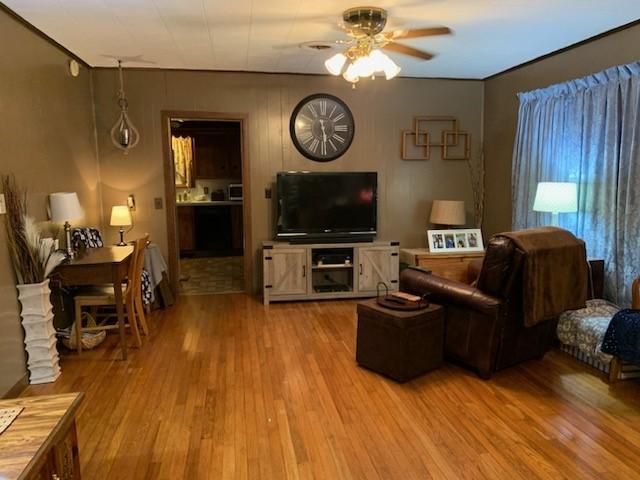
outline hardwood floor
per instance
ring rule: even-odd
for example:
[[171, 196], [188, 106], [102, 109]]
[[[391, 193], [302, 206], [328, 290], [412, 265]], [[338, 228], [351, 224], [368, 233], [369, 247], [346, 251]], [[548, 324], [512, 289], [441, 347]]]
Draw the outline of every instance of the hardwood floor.
[[499, 373], [488, 382], [457, 366], [449, 365], [402, 386], [355, 366], [355, 301], [263, 305], [258, 300], [241, 294], [181, 297], [171, 310], [154, 313], [150, 320], [151, 333], [140, 350], [131, 349], [129, 361], [121, 361], [115, 335], [105, 345], [78, 358], [74, 352], [62, 356], [63, 374], [55, 384], [29, 387], [24, 395], [80, 391], [87, 392], [78, 419], [81, 464], [84, 479], [195, 479], [204, 478], [273, 479], [296, 478], [341, 479], [409, 479], [452, 478], [531, 479], [640, 478], [640, 383], [636, 380], [608, 386], [597, 373], [559, 352]]

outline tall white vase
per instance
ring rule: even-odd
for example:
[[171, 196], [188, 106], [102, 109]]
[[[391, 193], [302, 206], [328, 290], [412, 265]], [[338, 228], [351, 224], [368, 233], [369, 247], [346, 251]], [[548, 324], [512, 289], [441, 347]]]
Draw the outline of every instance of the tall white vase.
[[39, 284], [31, 284], [17, 285], [19, 292], [19, 300], [22, 305], [22, 324], [25, 331], [25, 345], [28, 356], [28, 367], [30, 374], [30, 384], [49, 383], [55, 381], [60, 374], [59, 357], [56, 347], [56, 341], [55, 330], [53, 326], [53, 315], [50, 297], [49, 279]]

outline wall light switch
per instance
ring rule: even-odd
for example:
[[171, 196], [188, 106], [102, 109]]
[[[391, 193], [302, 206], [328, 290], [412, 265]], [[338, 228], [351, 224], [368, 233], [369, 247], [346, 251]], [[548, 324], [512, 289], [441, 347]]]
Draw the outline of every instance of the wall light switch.
[[4, 194], [0, 194], [0, 214], [6, 214], [6, 205], [5, 198]]
[[129, 194], [127, 200], [127, 204], [130, 210], [135, 211], [136, 208], [135, 203], [135, 197], [133, 194]]
[[154, 198], [154, 208], [158, 210], [161, 210], [163, 207], [163, 200], [161, 197], [158, 197]]

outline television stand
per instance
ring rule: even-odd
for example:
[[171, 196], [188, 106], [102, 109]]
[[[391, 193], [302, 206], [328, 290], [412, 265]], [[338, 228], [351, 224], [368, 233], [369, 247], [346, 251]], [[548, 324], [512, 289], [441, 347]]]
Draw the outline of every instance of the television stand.
[[390, 291], [398, 291], [399, 265], [399, 241], [372, 241], [365, 243], [360, 241], [336, 243], [331, 242], [302, 244], [274, 241], [263, 242], [263, 296], [265, 305], [275, 301], [288, 301], [376, 297], [379, 282], [384, 283]]

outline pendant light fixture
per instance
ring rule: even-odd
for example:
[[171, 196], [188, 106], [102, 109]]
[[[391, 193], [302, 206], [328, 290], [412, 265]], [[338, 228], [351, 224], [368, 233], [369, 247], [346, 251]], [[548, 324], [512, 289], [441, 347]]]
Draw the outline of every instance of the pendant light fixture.
[[127, 112], [128, 104], [124, 89], [122, 62], [118, 60], [119, 87], [118, 96], [118, 104], [120, 108], [120, 115], [118, 119], [111, 130], [110, 135], [113, 145], [122, 150], [127, 154], [129, 150], [135, 147], [138, 143], [140, 139], [140, 135], [129, 117]]

